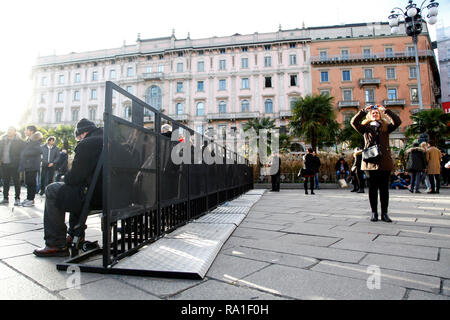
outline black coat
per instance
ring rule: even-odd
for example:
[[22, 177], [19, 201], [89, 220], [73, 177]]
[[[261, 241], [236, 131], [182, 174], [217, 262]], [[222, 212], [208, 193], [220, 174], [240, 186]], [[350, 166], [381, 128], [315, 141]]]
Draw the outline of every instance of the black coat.
[[304, 166], [305, 167], [304, 170], [303, 175], [308, 175], [306, 176], [315, 175], [317, 168], [317, 163], [312, 154], [309, 153], [305, 155]]
[[39, 132], [35, 132], [27, 141], [21, 153], [19, 165], [19, 171], [39, 171], [40, 169], [42, 151], [41, 146], [42, 138], [42, 134]]
[[407, 157], [406, 171], [421, 171], [425, 170], [427, 166], [426, 159], [426, 154], [423, 148], [418, 147], [414, 147], [409, 149], [406, 151]]
[[[79, 142], [74, 151], [75, 154], [71, 169], [64, 175], [64, 183], [70, 186], [77, 186], [84, 187], [89, 186], [93, 177], [95, 169], [100, 158], [103, 147], [103, 128], [99, 128], [90, 132], [83, 140]], [[93, 197], [91, 203], [92, 208], [102, 208], [102, 173], [101, 171], [95, 187]]]
[[[21, 152], [22, 152], [25, 146], [25, 142], [22, 140], [18, 134], [16, 134], [16, 135], [12, 140], [11, 142], [9, 154], [10, 158], [10, 165], [17, 167], [19, 166]], [[6, 134], [1, 138], [0, 143], [0, 162], [3, 161], [3, 153], [5, 149], [7, 141], [8, 138]]]
[[[336, 163], [335, 168], [335, 170], [338, 171], [339, 169], [339, 172], [341, 168], [341, 164], [340, 160]], [[344, 169], [345, 171], [349, 171], [349, 167], [346, 161], [344, 161]]]
[[315, 173], [318, 173], [321, 165], [320, 158], [317, 156], [313, 156], [314, 164], [314, 169]]
[[65, 174], [68, 170], [68, 157], [67, 153], [60, 152], [59, 158], [57, 162], [55, 164], [56, 169], [57, 169], [59, 174]]
[[[57, 146], [55, 144], [49, 151], [49, 147], [48, 149], [47, 144], [45, 144], [41, 146], [42, 150], [42, 167], [48, 167], [49, 164], [52, 163], [55, 165], [58, 161], [60, 152]], [[49, 152], [50, 154], [50, 161], [49, 158]]]

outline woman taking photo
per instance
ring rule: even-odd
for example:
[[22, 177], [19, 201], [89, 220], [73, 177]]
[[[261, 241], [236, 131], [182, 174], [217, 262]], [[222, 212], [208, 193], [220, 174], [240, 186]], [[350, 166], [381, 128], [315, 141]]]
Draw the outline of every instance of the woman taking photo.
[[[401, 122], [400, 118], [390, 110], [386, 110], [382, 105], [371, 105], [360, 111], [352, 118], [351, 123], [354, 129], [364, 136], [366, 150], [370, 147], [378, 146], [379, 156], [372, 158], [367, 158], [367, 152], [363, 152], [363, 160], [361, 163], [361, 170], [365, 170], [369, 185], [369, 200], [372, 212], [371, 221], [378, 221], [378, 213], [377, 209], [378, 199], [378, 189], [380, 194], [381, 214], [381, 220], [387, 222], [392, 222], [388, 215], [389, 191], [389, 183], [390, 173], [393, 168], [393, 162], [389, 145], [389, 135], [400, 126]], [[376, 154], [372, 152], [372, 156]]]

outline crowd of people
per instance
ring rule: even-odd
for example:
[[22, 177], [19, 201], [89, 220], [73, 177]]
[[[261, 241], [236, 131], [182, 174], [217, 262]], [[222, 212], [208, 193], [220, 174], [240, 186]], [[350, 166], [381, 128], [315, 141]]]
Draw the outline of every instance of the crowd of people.
[[[28, 125], [25, 130], [25, 139], [22, 139], [21, 134], [13, 127], [9, 127], [7, 131], [0, 139], [0, 148], [1, 176], [3, 188], [3, 199], [0, 204], [5, 205], [9, 205], [9, 196], [11, 181], [14, 186], [14, 205], [28, 207], [34, 206], [35, 195], [39, 193], [43, 196], [45, 188], [48, 184], [52, 183], [56, 175], [57, 179], [61, 179], [67, 170], [68, 164], [68, 145], [66, 143], [61, 152], [56, 145], [56, 138], [53, 136], [48, 137], [43, 144], [43, 136], [34, 125]], [[20, 197], [22, 182], [23, 181], [27, 189], [27, 196], [25, 200], [21, 202]]]

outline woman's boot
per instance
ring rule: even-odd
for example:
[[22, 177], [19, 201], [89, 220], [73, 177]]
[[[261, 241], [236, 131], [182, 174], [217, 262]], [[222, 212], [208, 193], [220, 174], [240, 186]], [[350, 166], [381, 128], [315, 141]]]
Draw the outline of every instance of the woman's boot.
[[378, 221], [378, 216], [377, 212], [372, 212], [371, 220], [369, 221], [376, 222]]

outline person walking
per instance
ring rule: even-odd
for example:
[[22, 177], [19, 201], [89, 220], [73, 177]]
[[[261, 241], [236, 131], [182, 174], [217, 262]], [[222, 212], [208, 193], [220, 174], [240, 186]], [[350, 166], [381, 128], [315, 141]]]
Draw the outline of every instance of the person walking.
[[54, 179], [56, 167], [55, 165], [58, 161], [60, 152], [57, 146], [55, 145], [56, 139], [53, 135], [47, 138], [46, 144], [41, 146], [42, 150], [42, 161], [41, 176], [40, 191], [40, 195], [43, 195], [47, 185], [52, 183]]
[[320, 158], [318, 156], [316, 151], [312, 151], [314, 152], [312, 153], [314, 158], [316, 171], [315, 174], [315, 189], [318, 190], [319, 190], [319, 172], [321, 164]]
[[314, 179], [316, 171], [316, 166], [317, 164], [312, 153], [313, 153], [313, 149], [312, 148], [308, 148], [307, 153], [303, 158], [304, 162], [304, 167], [301, 172], [303, 177], [305, 178], [304, 183], [304, 188], [306, 196], [308, 193], [308, 179], [310, 183], [311, 196], [312, 195], [314, 195]]
[[41, 158], [42, 152], [41, 145], [43, 136], [41, 132], [37, 131], [37, 129], [34, 125], [26, 126], [25, 135], [27, 136], [27, 140], [23, 150], [22, 150], [19, 163], [19, 172], [24, 170], [25, 174], [25, 183], [27, 187], [27, 199], [20, 204], [25, 207], [30, 207], [34, 206], [34, 201], [36, 192], [37, 192], [36, 188], [37, 184], [36, 179], [37, 179], [37, 175], [41, 165]]
[[364, 188], [364, 174], [362, 170], [361, 171], [362, 154], [362, 150], [359, 148], [355, 148], [354, 151], [353, 155], [354, 161], [351, 169], [353, 176], [354, 184], [354, 188], [355, 189], [350, 192], [365, 193]]
[[0, 144], [0, 160], [2, 163], [1, 167], [3, 174], [3, 200], [0, 204], [9, 204], [9, 198], [10, 180], [13, 180], [15, 191], [15, 200], [14, 205], [16, 206], [20, 205], [20, 197], [21, 187], [19, 173], [18, 169], [21, 153], [25, 146], [25, 143], [14, 127], [9, 127], [6, 134], [1, 137]]
[[424, 149], [420, 147], [419, 142], [414, 143], [412, 148], [410, 148], [405, 152], [407, 160], [406, 169], [410, 174], [411, 178], [411, 182], [409, 192], [422, 193], [419, 191], [422, 175], [427, 166], [426, 161], [426, 153]]
[[388, 215], [389, 195], [389, 183], [390, 173], [393, 169], [393, 162], [389, 142], [389, 135], [400, 126], [401, 120], [394, 112], [379, 105], [371, 105], [359, 111], [351, 120], [352, 127], [364, 136], [365, 148], [377, 145], [381, 154], [379, 157], [374, 160], [366, 159], [361, 161], [361, 170], [365, 170], [369, 185], [369, 200], [372, 212], [371, 219], [372, 223], [378, 221], [378, 213], [377, 209], [378, 201], [378, 190], [380, 194], [381, 214], [381, 220], [385, 222], [392, 222]]
[[448, 186], [450, 182], [450, 169], [446, 168], [445, 165], [450, 162], [450, 155], [445, 151], [447, 150], [442, 150], [441, 153], [442, 153], [441, 168], [441, 172], [443, 179], [443, 186]]
[[430, 181], [431, 189], [428, 193], [434, 194], [435, 193], [439, 194], [440, 190], [440, 165], [442, 157], [440, 150], [435, 147], [433, 142], [430, 142], [430, 146], [426, 153], [427, 169], [427, 173]]
[[281, 163], [281, 159], [278, 153], [274, 153], [273, 158], [272, 156], [272, 161], [270, 169], [271, 176], [272, 190], [272, 191], [277, 192], [281, 191], [280, 190], [280, 181]]

